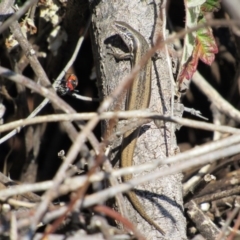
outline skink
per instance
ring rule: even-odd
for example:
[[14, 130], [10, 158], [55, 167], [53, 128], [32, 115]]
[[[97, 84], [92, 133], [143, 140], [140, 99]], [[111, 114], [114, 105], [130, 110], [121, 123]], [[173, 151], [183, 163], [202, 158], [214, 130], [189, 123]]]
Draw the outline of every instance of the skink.
[[[138, 32], [131, 27], [127, 23], [119, 21], [115, 21], [113, 26], [117, 33], [121, 38], [129, 49], [129, 53], [120, 55], [115, 53], [113, 55], [118, 59], [130, 59], [133, 66], [137, 65], [149, 49], [149, 45], [145, 38]], [[135, 110], [144, 109], [148, 108], [150, 100], [151, 92], [151, 70], [152, 64], [150, 58], [147, 63], [140, 71], [136, 77], [133, 81], [131, 88], [128, 90], [126, 104], [126, 110]], [[126, 132], [123, 137], [123, 140], [121, 156], [121, 167], [127, 167], [132, 166], [133, 162], [133, 157], [138, 135], [139, 135], [140, 127], [138, 129]], [[156, 222], [148, 215], [140, 202], [137, 197], [135, 191], [128, 191], [127, 195], [131, 203], [135, 209], [148, 223], [152, 225], [157, 229], [163, 234], [166, 234]], [[132, 175], [124, 175], [123, 180], [124, 182], [129, 181], [132, 177]]]

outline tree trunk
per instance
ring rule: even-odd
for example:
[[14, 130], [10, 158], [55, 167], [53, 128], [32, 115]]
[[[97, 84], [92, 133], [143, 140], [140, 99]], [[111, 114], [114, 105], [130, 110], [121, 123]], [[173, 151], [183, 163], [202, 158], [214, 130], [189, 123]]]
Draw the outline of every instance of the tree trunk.
[[[92, 40], [98, 81], [99, 93], [100, 97], [106, 97], [111, 93], [126, 75], [130, 73], [131, 67], [130, 61], [116, 61], [112, 55], [108, 54], [109, 50], [108, 46], [117, 41], [117, 48], [125, 50], [124, 45], [116, 35], [116, 32], [112, 26], [114, 21], [123, 21], [142, 34], [149, 44], [149, 48], [153, 46], [158, 35], [162, 36], [162, 27], [159, 15], [161, 1], [139, 1], [119, 0], [117, 1], [102, 1], [92, 6]], [[134, 223], [142, 234], [148, 239], [186, 239], [186, 221], [183, 212], [182, 185], [182, 174], [180, 173], [143, 184], [137, 187], [137, 195], [139, 200], [147, 213], [166, 233], [165, 237], [151, 225], [142, 218], [134, 209], [126, 197], [124, 205], [125, 205], [129, 214], [127, 217]], [[137, 165], [153, 161], [157, 159], [163, 159], [173, 154], [177, 149], [175, 134], [172, 142], [170, 137], [171, 127], [171, 123], [163, 124], [163, 127], [157, 127], [153, 121], [142, 126], [135, 149], [133, 164]], [[153, 111], [163, 114], [170, 115], [171, 107], [171, 85], [170, 74], [168, 68], [165, 52], [162, 48], [158, 53], [158, 58], [152, 60], [152, 77], [151, 98], [149, 108]], [[113, 143], [112, 141], [113, 153], [110, 160], [119, 160], [121, 145], [121, 139], [116, 139]], [[111, 110], [125, 109], [125, 97], [123, 99], [116, 101]], [[103, 124], [103, 133], [110, 126], [106, 120]], [[165, 165], [154, 170], [156, 171], [162, 171], [169, 167]], [[119, 121], [117, 129], [121, 128], [127, 121]], [[141, 177], [148, 172], [144, 172], [140, 174], [134, 174], [134, 178]]]

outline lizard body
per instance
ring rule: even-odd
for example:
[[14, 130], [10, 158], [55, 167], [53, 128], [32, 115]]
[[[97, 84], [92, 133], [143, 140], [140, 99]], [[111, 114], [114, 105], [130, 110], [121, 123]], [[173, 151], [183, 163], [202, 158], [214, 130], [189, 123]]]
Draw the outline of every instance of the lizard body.
[[[152, 64], [150, 58], [147, 63], [139, 72], [135, 78], [127, 94], [126, 110], [134, 110], [145, 109], [149, 107], [150, 98], [151, 94], [151, 70]], [[116, 58], [120, 59], [129, 59], [129, 57], [131, 61], [132, 67], [137, 65], [149, 49], [149, 45], [145, 38], [141, 34], [135, 30], [125, 22], [116, 21], [113, 26], [117, 33], [122, 39], [127, 46], [129, 50], [130, 54], [113, 54]], [[127, 167], [132, 166], [133, 162], [133, 157], [138, 135], [139, 135], [140, 128], [135, 129], [137, 130], [132, 130], [125, 133], [123, 137], [123, 140], [121, 156], [121, 167]], [[134, 191], [128, 191], [127, 195], [131, 203], [135, 209], [148, 223], [152, 225], [157, 229], [163, 234], [166, 234], [161, 228], [146, 212], [139, 200]], [[129, 174], [122, 177], [124, 182], [128, 181], [133, 177]]]

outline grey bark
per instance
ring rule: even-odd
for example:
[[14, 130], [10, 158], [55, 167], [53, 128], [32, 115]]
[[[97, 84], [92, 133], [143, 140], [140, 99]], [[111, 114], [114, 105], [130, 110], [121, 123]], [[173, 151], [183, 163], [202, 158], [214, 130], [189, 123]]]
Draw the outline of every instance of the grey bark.
[[0, 6], [0, 27], [4, 21], [9, 15], [10, 14], [14, 13], [13, 12], [12, 6], [14, 5], [14, 0], [3, 0], [5, 1], [1, 1]]
[[[153, 45], [156, 38], [156, 33], [161, 34], [161, 22], [159, 22], [160, 0], [150, 1], [139, 1], [120, 0], [116, 1], [101, 1], [92, 6], [92, 40], [98, 81], [99, 93], [100, 97], [104, 98], [110, 94], [127, 74], [131, 71], [130, 61], [123, 61], [117, 62], [109, 53], [108, 44], [116, 43], [117, 39], [114, 30], [111, 26], [114, 20], [124, 21], [137, 30], [144, 36], [149, 43], [149, 47]], [[149, 182], [137, 187], [137, 194], [148, 215], [166, 231], [166, 236], [164, 237], [150, 225], [134, 210], [126, 197], [124, 204], [129, 214], [128, 218], [135, 224], [140, 232], [148, 239], [186, 239], [186, 222], [183, 211], [182, 188], [181, 182], [182, 174], [180, 173]], [[133, 161], [135, 165], [153, 161], [157, 159], [164, 159], [177, 149], [176, 140], [174, 135], [174, 144], [170, 144], [170, 125], [166, 123], [164, 128], [158, 128], [153, 121], [142, 126], [140, 135], [138, 138]], [[152, 74], [152, 89], [150, 107], [151, 110], [164, 114], [170, 114], [171, 86], [165, 53], [162, 49], [158, 54], [159, 58], [153, 61]], [[111, 158], [113, 163], [119, 163], [119, 154], [121, 139], [117, 139], [112, 143], [113, 153]], [[125, 103], [124, 99], [116, 101], [110, 110], [124, 109]], [[104, 121], [102, 129], [104, 133], [108, 129], [109, 123]], [[154, 171], [163, 171], [169, 166], [162, 166]], [[124, 126], [125, 121], [119, 121], [117, 128]], [[148, 172], [139, 174], [135, 174], [134, 177], [140, 177]], [[125, 49], [122, 45], [120, 49]]]
[[[0, 26], [2, 25], [4, 21], [9, 15], [10, 14], [12, 14], [12, 7], [14, 3], [14, 0], [7, 0], [9, 1], [4, 0], [6, 1], [1, 1], [0, 6]], [[0, 125], [3, 124], [3, 117], [5, 113], [6, 108], [3, 104], [3, 98], [1, 94], [0, 97]], [[0, 79], [0, 91], [2, 91], [3, 83], [3, 81], [1, 77]], [[1, 133], [0, 135], [1, 137]]]

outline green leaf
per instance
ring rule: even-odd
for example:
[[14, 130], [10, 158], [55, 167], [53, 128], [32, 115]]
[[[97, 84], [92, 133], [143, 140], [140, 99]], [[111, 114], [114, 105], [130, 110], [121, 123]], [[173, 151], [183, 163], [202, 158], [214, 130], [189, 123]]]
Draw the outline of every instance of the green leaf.
[[220, 1], [218, 0], [207, 0], [201, 7], [201, 11], [205, 13], [206, 12], [214, 12], [219, 10], [220, 8]]

